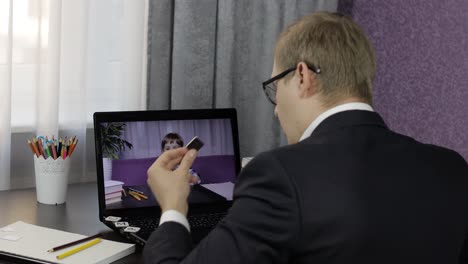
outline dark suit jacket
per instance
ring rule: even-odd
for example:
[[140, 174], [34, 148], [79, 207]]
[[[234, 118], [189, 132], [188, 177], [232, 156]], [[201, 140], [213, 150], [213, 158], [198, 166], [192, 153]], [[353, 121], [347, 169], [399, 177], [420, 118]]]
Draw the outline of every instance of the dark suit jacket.
[[444, 264], [467, 263], [468, 203], [468, 167], [466, 161], [454, 151], [439, 147], [420, 143], [411, 138], [395, 133], [388, 129], [378, 114], [366, 111], [347, 111], [333, 115], [322, 122], [310, 137], [298, 143], [260, 154], [247, 165], [238, 177], [234, 193], [234, 203], [228, 214], [209, 235], [192, 250], [190, 235], [182, 225], [175, 223], [164, 223], [151, 236], [144, 250], [145, 263], [339, 263]]

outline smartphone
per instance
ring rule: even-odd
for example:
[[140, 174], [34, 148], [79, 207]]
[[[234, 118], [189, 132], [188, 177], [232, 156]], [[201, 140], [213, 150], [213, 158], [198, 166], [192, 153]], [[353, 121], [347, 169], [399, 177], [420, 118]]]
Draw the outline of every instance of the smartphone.
[[196, 149], [198, 151], [201, 149], [204, 144], [196, 135], [186, 146], [186, 148], [190, 150], [191, 149]]

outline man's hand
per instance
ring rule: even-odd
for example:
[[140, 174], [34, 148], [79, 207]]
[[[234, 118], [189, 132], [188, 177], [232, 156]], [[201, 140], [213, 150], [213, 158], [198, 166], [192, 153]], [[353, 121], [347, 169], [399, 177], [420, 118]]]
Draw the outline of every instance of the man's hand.
[[[178, 148], [162, 153], [160, 156], [147, 171], [148, 177], [147, 182], [161, 207], [162, 212], [169, 210], [176, 210], [184, 215], [187, 215], [188, 207], [187, 198], [190, 191], [190, 186], [191, 176], [189, 172], [193, 162], [196, 157], [197, 151], [193, 149], [189, 151], [187, 148]], [[179, 162], [180, 164], [176, 170], [172, 170]]]

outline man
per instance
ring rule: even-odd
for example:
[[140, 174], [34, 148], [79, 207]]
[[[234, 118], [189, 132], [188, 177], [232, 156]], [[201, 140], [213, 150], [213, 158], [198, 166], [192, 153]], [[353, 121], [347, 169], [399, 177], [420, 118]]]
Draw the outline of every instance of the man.
[[[146, 246], [144, 256], [146, 263], [412, 263], [467, 263], [468, 203], [468, 167], [466, 161], [454, 151], [435, 146], [420, 143], [411, 138], [392, 132], [372, 107], [371, 86], [375, 71], [375, 63], [372, 48], [364, 33], [351, 19], [335, 14], [320, 12], [303, 18], [282, 33], [276, 46], [272, 79], [264, 83], [264, 89], [269, 99], [276, 105], [275, 112], [287, 137], [289, 145], [260, 154], [245, 167], [239, 176], [235, 188], [233, 205], [227, 215], [210, 234], [192, 250], [190, 243], [190, 232], [186, 217], [188, 206], [186, 200], [189, 192], [188, 171], [196, 155], [195, 150], [179, 149], [163, 154], [148, 171], [148, 183], [162, 207], [163, 214], [159, 228], [153, 233]], [[180, 166], [175, 172], [170, 169], [180, 162]]]

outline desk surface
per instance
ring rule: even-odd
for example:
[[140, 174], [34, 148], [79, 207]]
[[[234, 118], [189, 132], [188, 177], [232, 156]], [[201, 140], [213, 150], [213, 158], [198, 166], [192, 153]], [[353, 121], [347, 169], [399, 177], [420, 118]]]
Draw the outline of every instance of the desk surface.
[[[82, 183], [68, 185], [68, 190], [66, 203], [62, 205], [45, 205], [37, 202], [35, 189], [27, 189], [4, 191], [0, 191], [0, 228], [20, 220], [28, 223], [50, 228], [86, 235], [92, 235], [101, 232], [105, 239], [123, 242], [129, 242], [107, 227], [98, 220], [98, 210], [97, 183]], [[120, 264], [127, 263], [143, 263], [141, 252], [137, 252], [114, 263]], [[1, 263], [9, 264], [13, 262], [5, 262], [3, 259]]]

